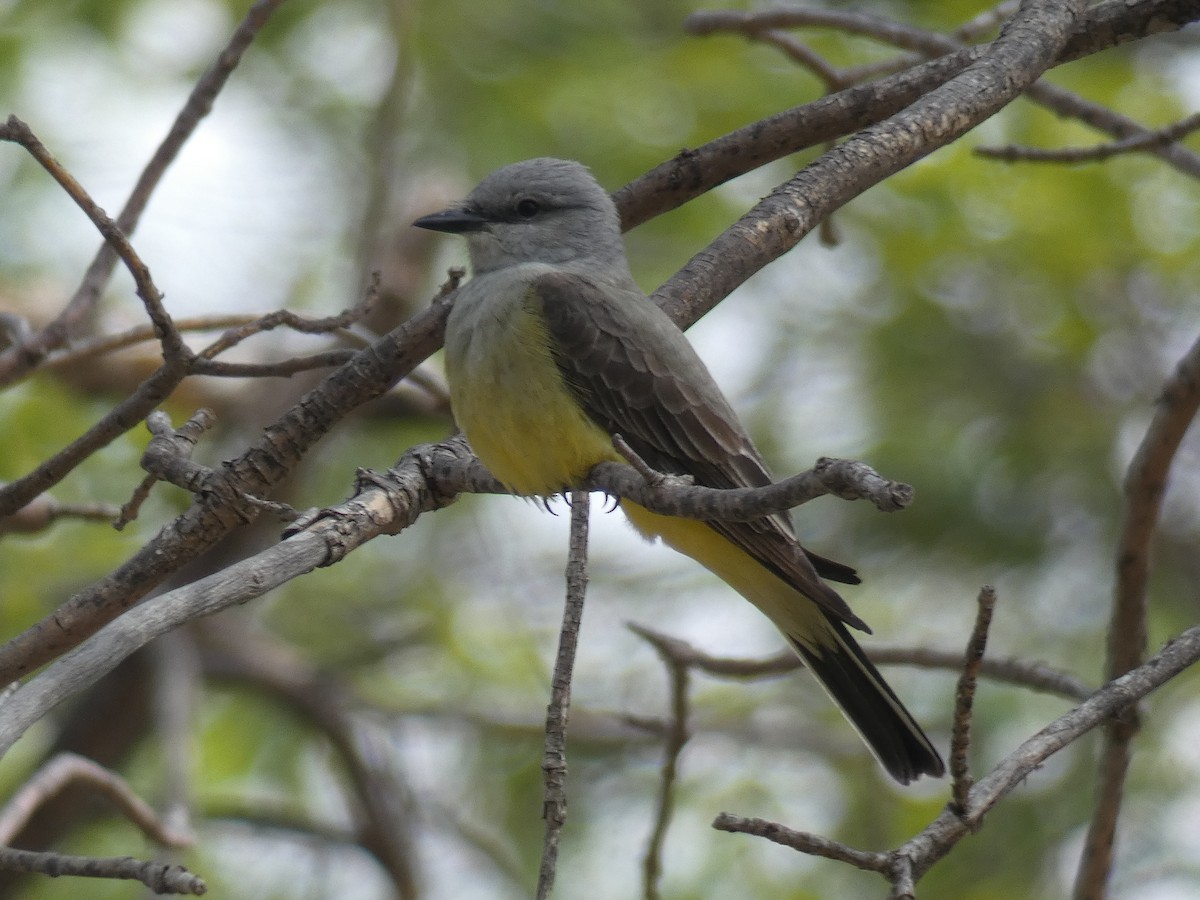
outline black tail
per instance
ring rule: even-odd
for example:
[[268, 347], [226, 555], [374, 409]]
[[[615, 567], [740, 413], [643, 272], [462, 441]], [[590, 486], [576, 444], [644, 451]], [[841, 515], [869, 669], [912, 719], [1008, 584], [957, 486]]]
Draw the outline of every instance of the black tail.
[[796, 640], [790, 640], [803, 660], [853, 725], [888, 772], [900, 783], [907, 784], [923, 774], [939, 778], [945, 771], [942, 759], [920, 727], [841, 623], [827, 617], [831, 638], [836, 636], [836, 644], [824, 644], [815, 650]]

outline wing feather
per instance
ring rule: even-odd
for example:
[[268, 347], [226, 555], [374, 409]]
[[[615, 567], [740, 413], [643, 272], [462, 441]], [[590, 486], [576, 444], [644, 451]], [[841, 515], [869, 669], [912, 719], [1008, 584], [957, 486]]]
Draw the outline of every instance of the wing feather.
[[[603, 289], [578, 274], [550, 273], [534, 281], [530, 301], [539, 303], [555, 348], [555, 361], [565, 382], [590, 417], [610, 434], [619, 433], [651, 467], [663, 472], [692, 475], [698, 484], [716, 488], [757, 487], [772, 483], [769, 471], [735, 414], [683, 334], [657, 306], [635, 289], [606, 284]], [[786, 513], [746, 523], [712, 521], [707, 524], [823, 608], [836, 619], [869, 631], [843, 599], [818, 578], [818, 573], [835, 580], [859, 583], [852, 568], [809, 553], [797, 542]]]

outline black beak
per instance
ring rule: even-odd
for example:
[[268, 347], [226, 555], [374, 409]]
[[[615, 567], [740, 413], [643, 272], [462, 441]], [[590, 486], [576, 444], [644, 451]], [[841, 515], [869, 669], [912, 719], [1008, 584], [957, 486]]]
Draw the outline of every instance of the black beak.
[[471, 209], [464, 207], [455, 207], [418, 218], [412, 224], [417, 227], [443, 232], [457, 234], [478, 231], [485, 227], [488, 220]]

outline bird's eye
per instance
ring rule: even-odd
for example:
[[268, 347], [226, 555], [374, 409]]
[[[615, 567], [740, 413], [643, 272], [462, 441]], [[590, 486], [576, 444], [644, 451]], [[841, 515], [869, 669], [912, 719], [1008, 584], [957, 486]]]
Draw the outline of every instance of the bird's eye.
[[515, 207], [517, 214], [523, 218], [528, 219], [533, 217], [541, 211], [541, 206], [537, 201], [531, 198], [526, 198], [519, 200]]

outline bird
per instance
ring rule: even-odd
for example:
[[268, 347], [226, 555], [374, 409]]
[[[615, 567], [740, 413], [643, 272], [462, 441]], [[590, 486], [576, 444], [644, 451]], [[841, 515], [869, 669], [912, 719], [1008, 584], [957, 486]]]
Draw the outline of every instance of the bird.
[[[628, 266], [618, 213], [612, 199], [584, 165], [567, 159], [537, 158], [507, 165], [486, 176], [461, 203], [415, 220], [414, 226], [465, 237], [472, 277], [458, 289], [445, 327], [445, 366], [453, 415], [477, 458], [512, 493], [546, 499], [580, 485], [597, 463], [624, 460], [612, 442], [616, 434], [652, 469], [714, 488], [761, 487], [773, 481], [765, 462], [702, 360], [674, 322], [637, 286]], [[644, 538], [660, 541], [703, 565], [766, 614], [893, 778], [904, 785], [923, 775], [942, 776], [945, 768], [938, 751], [851, 635], [848, 628], [871, 631], [824, 579], [856, 585], [860, 580], [852, 568], [809, 552], [799, 543], [786, 512], [747, 522], [695, 520], [658, 514], [628, 500], [619, 501], [625, 516]]]

